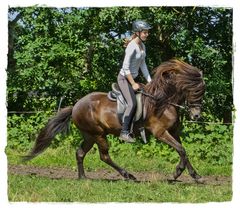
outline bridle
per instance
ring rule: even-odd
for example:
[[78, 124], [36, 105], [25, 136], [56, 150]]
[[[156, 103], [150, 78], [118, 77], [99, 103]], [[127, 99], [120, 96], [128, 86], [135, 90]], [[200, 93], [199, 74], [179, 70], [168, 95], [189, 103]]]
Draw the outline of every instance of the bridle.
[[168, 104], [172, 105], [176, 107], [180, 107], [178, 108], [184, 109], [189, 111], [190, 109], [194, 107], [199, 107], [200, 109], [202, 105], [197, 103], [195, 105], [194, 103], [190, 104], [187, 103], [187, 104], [183, 106], [184, 105], [180, 105], [175, 103], [170, 103]]

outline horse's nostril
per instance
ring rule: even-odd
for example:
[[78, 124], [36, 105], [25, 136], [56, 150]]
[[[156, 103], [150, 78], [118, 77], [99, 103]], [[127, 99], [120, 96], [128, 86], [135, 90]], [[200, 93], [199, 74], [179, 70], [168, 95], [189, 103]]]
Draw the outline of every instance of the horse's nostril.
[[196, 119], [200, 118], [201, 117], [197, 114], [193, 117]]

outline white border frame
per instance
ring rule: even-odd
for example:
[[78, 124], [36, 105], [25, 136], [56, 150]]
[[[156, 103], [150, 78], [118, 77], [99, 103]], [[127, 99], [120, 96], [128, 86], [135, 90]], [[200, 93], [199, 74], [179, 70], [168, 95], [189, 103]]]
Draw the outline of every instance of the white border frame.
[[[198, 0], [183, 0], [179, 1], [173, 0], [155, 0], [147, 2], [148, 1], [130, 0], [132, 1], [126, 0], [117, 1], [111, 0], [102, 0], [101, 2], [96, 0], [71, 0], [65, 1], [57, 0], [53, 1], [47, 0], [9, 0], [1, 3], [0, 12], [0, 23], [1, 33], [0, 44], [1, 48], [0, 59], [0, 74], [1, 72], [0, 81], [1, 85], [0, 94], [0, 109], [1, 107], [0, 116], [1, 121], [0, 124], [0, 131], [1, 135], [0, 144], [0, 160], [1, 168], [0, 187], [1, 207], [22, 207], [26, 208], [31, 207], [65, 207], [69, 206], [74, 207], [108, 207], [138, 206], [139, 207], [174, 207], [210, 207], [208, 208], [216, 207], [220, 208], [235, 207], [239, 204], [240, 190], [240, 183], [239, 179], [240, 173], [240, 146], [239, 131], [240, 121], [239, 114], [240, 100], [238, 96], [240, 88], [240, 84], [239, 80], [240, 72], [237, 73], [237, 67], [240, 67], [240, 61], [239, 52], [240, 48], [239, 44], [240, 38], [239, 22], [240, 4], [237, 5], [237, 1], [221, 0], [202, 0], [200, 4]], [[201, 6], [222, 7], [233, 8], [233, 46], [234, 50], [233, 65], [233, 87], [234, 85], [233, 93], [234, 103], [236, 110], [236, 115], [234, 133], [234, 144], [233, 167], [233, 197], [231, 202], [225, 202], [213, 203], [215, 202], [197, 204], [185, 203], [181, 204], [175, 203], [130, 203], [132, 204], [124, 203], [119, 204], [117, 203], [99, 203], [95, 204], [81, 203], [27, 203], [23, 202], [9, 203], [7, 193], [7, 159], [5, 153], [7, 131], [6, 126], [7, 111], [6, 108], [6, 76], [8, 44], [8, 7], [16, 7], [18, 6], [25, 7], [33, 5], [52, 7], [86, 6], [93, 7], [127, 6]]]

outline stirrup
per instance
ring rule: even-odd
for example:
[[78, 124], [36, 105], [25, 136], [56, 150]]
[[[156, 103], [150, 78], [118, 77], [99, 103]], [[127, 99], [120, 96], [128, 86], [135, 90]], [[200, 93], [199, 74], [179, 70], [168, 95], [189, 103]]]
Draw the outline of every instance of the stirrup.
[[139, 128], [140, 134], [142, 139], [145, 144], [147, 143], [147, 141], [145, 132], [145, 128], [144, 127], [140, 127], [142, 128]]

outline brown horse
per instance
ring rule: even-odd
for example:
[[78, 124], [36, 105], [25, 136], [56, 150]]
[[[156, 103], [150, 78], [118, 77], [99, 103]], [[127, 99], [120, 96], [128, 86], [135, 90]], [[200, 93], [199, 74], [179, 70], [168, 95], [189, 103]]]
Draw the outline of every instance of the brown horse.
[[[189, 173], [195, 180], [199, 181], [201, 177], [194, 169], [189, 161], [184, 148], [181, 143], [177, 127], [179, 123], [179, 106], [185, 102], [192, 119], [199, 119], [201, 111], [201, 101], [204, 94], [205, 87], [201, 71], [194, 67], [184, 62], [174, 59], [163, 63], [155, 69], [155, 74], [152, 81], [144, 87], [145, 95], [143, 95], [143, 101], [146, 114], [144, 125], [147, 135], [152, 134], [156, 139], [166, 143], [176, 150], [180, 157], [180, 161], [176, 168], [174, 175], [175, 181], [187, 167]], [[24, 158], [27, 160], [32, 159], [46, 149], [50, 144], [56, 134], [65, 132], [68, 128], [69, 123], [71, 118], [83, 135], [83, 141], [76, 153], [79, 178], [85, 178], [85, 174], [83, 165], [83, 161], [85, 156], [95, 143], [98, 145], [101, 160], [114, 168], [126, 179], [137, 180], [134, 176], [123, 169], [113, 162], [109, 155], [109, 149], [106, 137], [109, 133], [119, 137], [121, 126], [117, 114], [117, 110], [116, 103], [111, 101], [107, 97], [107, 93], [99, 92], [93, 92], [80, 99], [73, 107], [67, 107], [58, 112], [56, 116], [50, 119], [47, 124], [40, 132], [36, 140], [35, 145], [29, 155]], [[138, 123], [136, 123], [134, 128], [138, 129]]]

